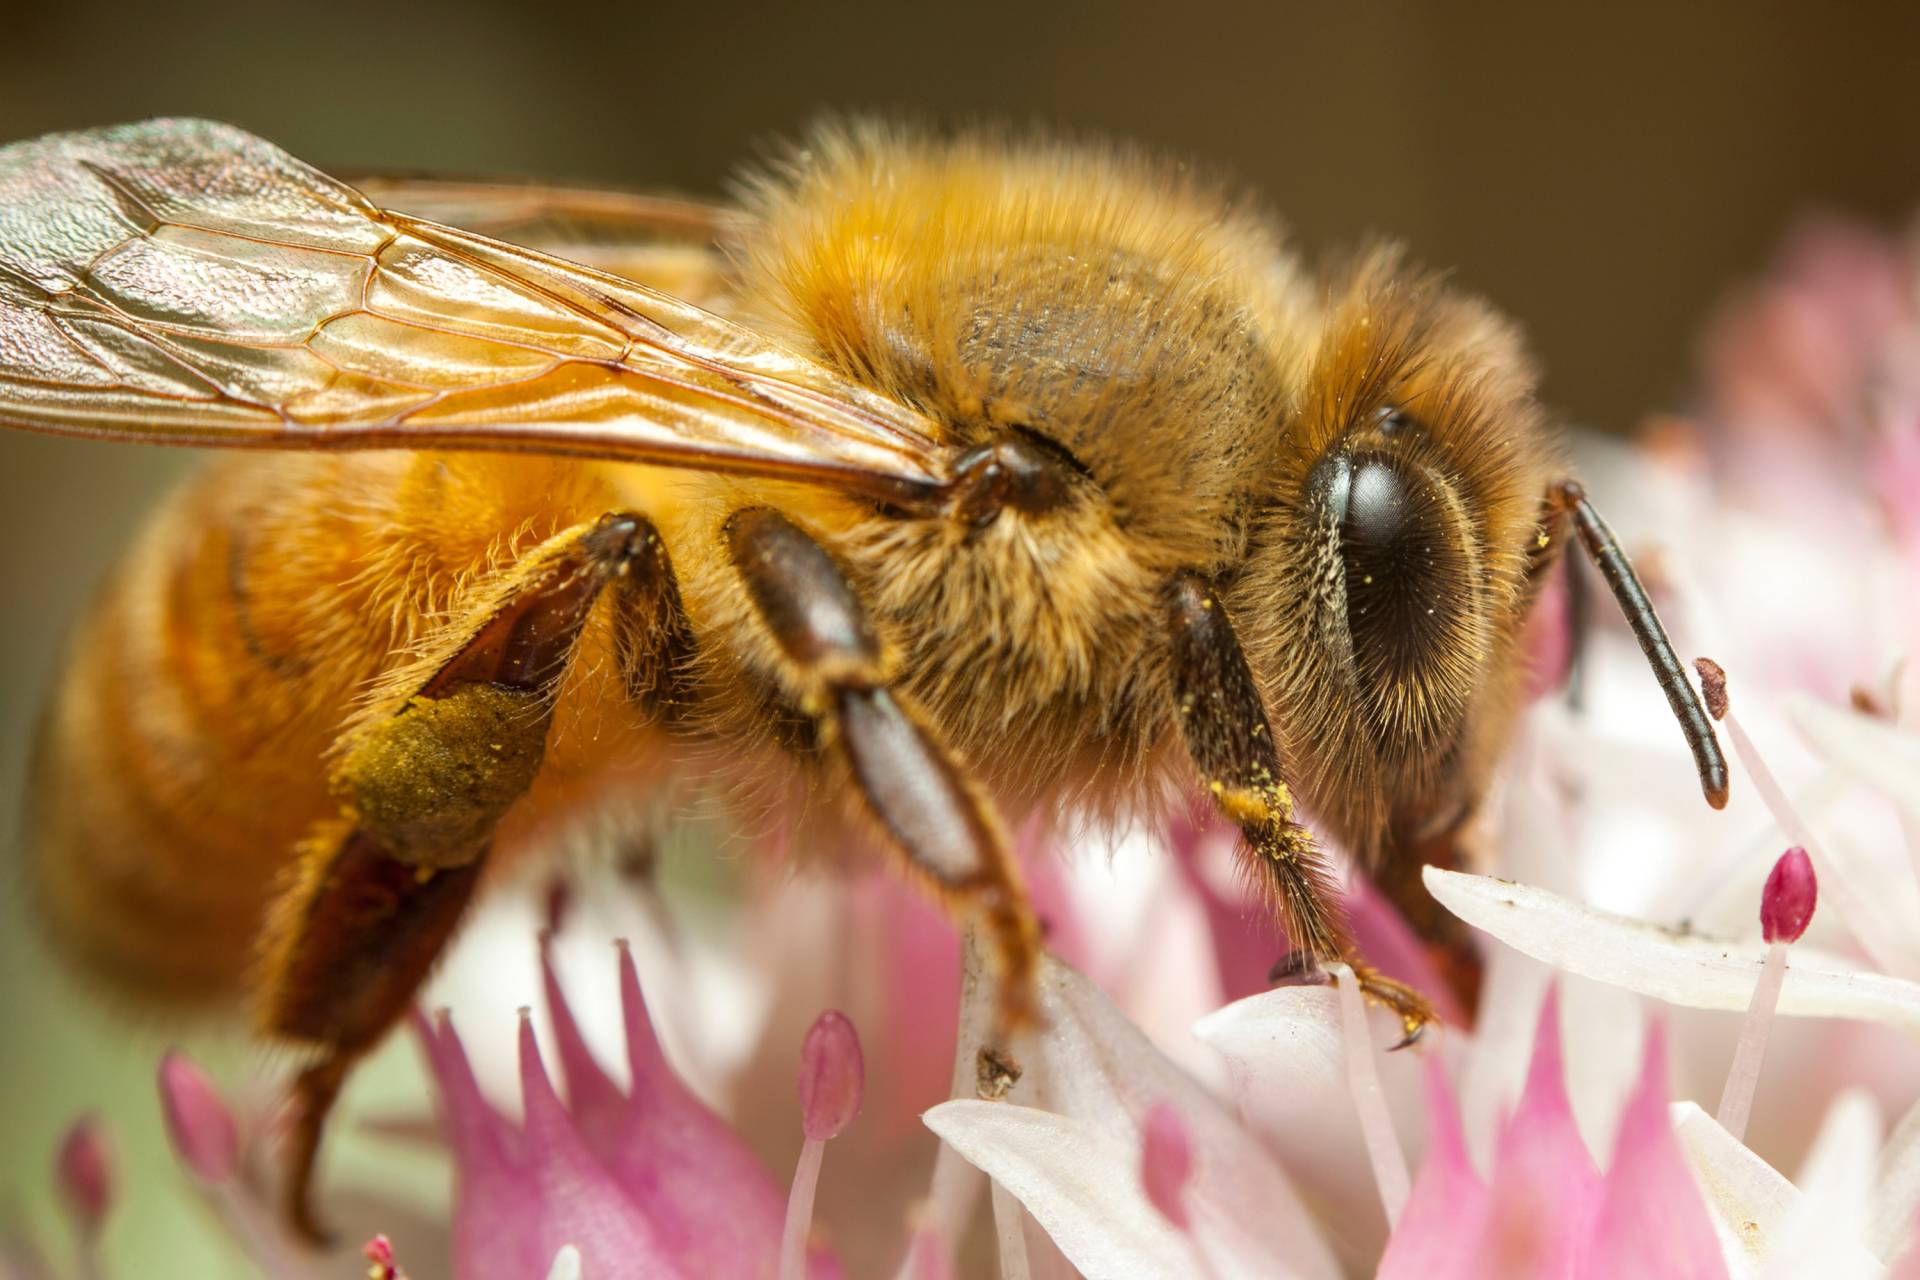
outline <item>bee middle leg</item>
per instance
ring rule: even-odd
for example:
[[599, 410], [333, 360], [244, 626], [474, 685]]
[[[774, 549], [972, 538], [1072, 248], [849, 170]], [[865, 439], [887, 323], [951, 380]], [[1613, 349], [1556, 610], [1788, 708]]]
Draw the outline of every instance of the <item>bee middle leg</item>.
[[1310, 832], [1298, 823], [1270, 723], [1249, 666], [1219, 597], [1200, 575], [1186, 571], [1171, 578], [1163, 592], [1172, 688], [1177, 719], [1191, 758], [1217, 809], [1241, 829], [1243, 854], [1257, 878], [1268, 887], [1294, 951], [1283, 964], [1300, 971], [1321, 963], [1342, 962], [1352, 969], [1363, 993], [1400, 1016], [1408, 1044], [1436, 1017], [1426, 997], [1361, 962], [1350, 937], [1340, 896]]
[[679, 605], [655, 531], [641, 516], [614, 513], [563, 532], [531, 549], [478, 596], [451, 652], [422, 665], [419, 681], [396, 705], [347, 732], [339, 746], [328, 778], [342, 813], [311, 832], [261, 936], [260, 1019], [266, 1032], [317, 1047], [319, 1055], [298, 1079], [284, 1205], [290, 1224], [310, 1240], [323, 1237], [310, 1206], [314, 1166], [326, 1117], [349, 1070], [403, 1015], [459, 921], [482, 871], [495, 826], [532, 783], [543, 761], [556, 688], [602, 589], [618, 579], [624, 604]]
[[999, 1036], [1034, 1022], [1033, 987], [1041, 948], [1039, 928], [999, 821], [988, 802], [910, 700], [898, 691], [866, 609], [840, 568], [820, 545], [776, 511], [755, 507], [734, 512], [725, 527], [731, 558], [761, 619], [792, 669], [802, 705], [843, 753], [860, 794], [917, 881], [929, 889], [954, 917], [982, 925], [998, 984]]

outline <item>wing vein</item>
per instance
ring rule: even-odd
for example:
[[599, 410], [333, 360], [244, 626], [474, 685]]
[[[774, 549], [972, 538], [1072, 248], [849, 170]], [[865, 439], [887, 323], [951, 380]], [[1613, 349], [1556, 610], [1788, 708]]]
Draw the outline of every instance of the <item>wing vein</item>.
[[[804, 353], [645, 282], [691, 280], [699, 301], [727, 296], [718, 266], [668, 264], [660, 276], [615, 274], [377, 205], [257, 138], [208, 121], [164, 120], [47, 137], [0, 148], [0, 424], [95, 437], [260, 447], [506, 449], [810, 480], [886, 500], [938, 500], [948, 471], [946, 430]], [[482, 186], [466, 192], [481, 219], [582, 212], [629, 251], [677, 245], [693, 231], [711, 238], [734, 213], [566, 190], [504, 200]], [[462, 199], [456, 186], [442, 190], [442, 208]]]

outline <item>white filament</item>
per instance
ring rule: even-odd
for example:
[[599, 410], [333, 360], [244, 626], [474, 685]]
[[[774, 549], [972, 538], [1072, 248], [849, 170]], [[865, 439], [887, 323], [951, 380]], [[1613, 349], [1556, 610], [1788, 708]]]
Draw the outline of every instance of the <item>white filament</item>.
[[804, 1280], [806, 1268], [806, 1242], [811, 1229], [814, 1203], [825, 1145], [825, 1141], [809, 1138], [804, 1142], [792, 1182], [782, 1237], [778, 1275], [780, 1280]]
[[1771, 1025], [1784, 980], [1788, 943], [1775, 941], [1768, 949], [1739, 1037], [1716, 1117], [1721, 1126], [1737, 1140], [1743, 1141], [1757, 1087]]
[[1356, 1106], [1370, 1163], [1389, 1224], [1396, 1223], [1409, 1197], [1411, 1186], [1409, 1169], [1387, 1109], [1374, 1058], [1374, 1048], [1368, 1028], [1366, 1012], [1355, 974], [1345, 966], [1328, 966], [1336, 976], [1349, 1087]]

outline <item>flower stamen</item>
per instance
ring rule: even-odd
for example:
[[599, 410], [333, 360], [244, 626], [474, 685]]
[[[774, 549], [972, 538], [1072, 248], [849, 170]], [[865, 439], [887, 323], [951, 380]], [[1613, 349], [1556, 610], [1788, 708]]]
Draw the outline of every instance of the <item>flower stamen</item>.
[[1760, 913], [1763, 935], [1769, 946], [1742, 1028], [1717, 1113], [1718, 1123], [1737, 1140], [1744, 1140], [1772, 1022], [1784, 980], [1788, 946], [1801, 937], [1811, 919], [1817, 898], [1817, 881], [1807, 850], [1797, 846], [1789, 849], [1778, 859], [1764, 886]]
[[1031, 1280], [1023, 1223], [1023, 1209], [1015, 1197], [996, 1180], [990, 1180], [990, 1193], [998, 1250], [1001, 1280]]
[[1695, 665], [1710, 714], [1725, 727], [1735, 753], [1770, 813], [1794, 847], [1802, 849], [1834, 891], [1836, 909], [1869, 957], [1886, 972], [1899, 972], [1902, 949], [1899, 940], [1885, 936], [1872, 905], [1815, 837], [1732, 710], [1727, 692], [1727, 674], [1712, 658], [1696, 658]]
[[383, 1234], [377, 1234], [363, 1246], [363, 1255], [370, 1265], [367, 1274], [369, 1280], [408, 1280], [406, 1272], [399, 1266], [389, 1238]]
[[1355, 1104], [1374, 1177], [1389, 1224], [1397, 1221], [1410, 1195], [1411, 1181], [1406, 1158], [1397, 1138], [1378, 1075], [1367, 1018], [1357, 976], [1349, 966], [1328, 966], [1336, 979], [1349, 1087]]
[[806, 1241], [811, 1228], [815, 1196], [826, 1142], [842, 1133], [858, 1114], [864, 1085], [864, 1063], [858, 1036], [849, 1018], [831, 1009], [820, 1015], [804, 1038], [800, 1060], [798, 1087], [805, 1139], [792, 1182], [782, 1236], [779, 1267], [779, 1280], [801, 1280], [805, 1272]]

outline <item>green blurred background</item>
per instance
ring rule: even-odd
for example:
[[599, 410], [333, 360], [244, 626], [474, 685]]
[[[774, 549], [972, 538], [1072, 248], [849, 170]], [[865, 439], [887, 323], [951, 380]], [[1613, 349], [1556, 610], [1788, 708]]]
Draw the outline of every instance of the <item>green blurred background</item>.
[[[401, 3], [108, 5], [74, 1], [8, 6], [0, 54], [0, 140], [159, 114], [203, 114], [237, 122], [320, 164], [507, 173], [710, 192], [764, 139], [794, 132], [823, 108], [899, 110], [937, 119], [989, 116], [1126, 136], [1227, 167], [1288, 218], [1311, 251], [1385, 231], [1527, 321], [1548, 369], [1548, 396], [1574, 420], [1614, 429], [1683, 395], [1693, 336], [1723, 289], [1757, 266], [1790, 220], [1811, 208], [1840, 208], [1890, 225], [1920, 200], [1920, 5], [1775, 6], [1288, 3], [1225, 9], [1204, 3], [869, 5], [823, 0], [804, 5]], [[0, 914], [0, 1212], [51, 1227], [46, 1160], [68, 1115], [90, 1105], [113, 1113], [138, 1174], [110, 1240], [117, 1276], [246, 1274], [214, 1246], [166, 1171], [149, 1085], [154, 1049], [178, 1030], [127, 1027], [99, 1015], [37, 957], [9, 874]], [[76, 611], [154, 494], [193, 460], [181, 453], [0, 437], [0, 832], [14, 832], [28, 729]], [[241, 1052], [202, 1032], [193, 1041], [215, 1060]]]

